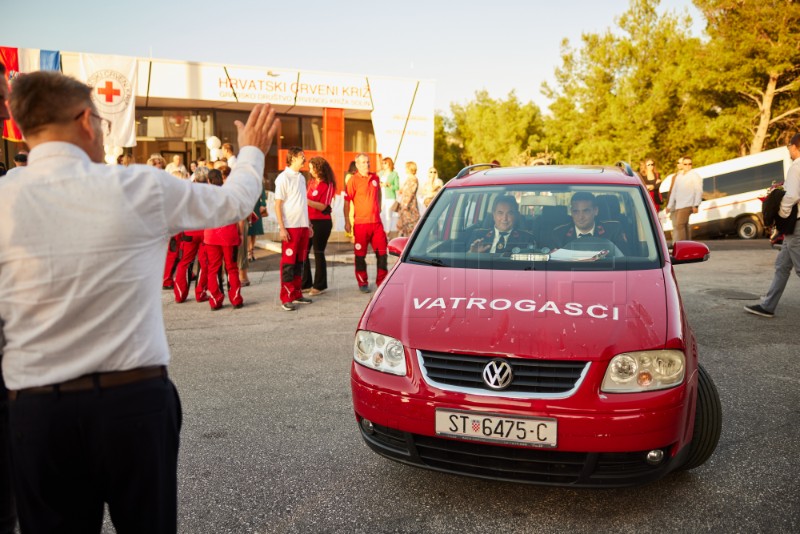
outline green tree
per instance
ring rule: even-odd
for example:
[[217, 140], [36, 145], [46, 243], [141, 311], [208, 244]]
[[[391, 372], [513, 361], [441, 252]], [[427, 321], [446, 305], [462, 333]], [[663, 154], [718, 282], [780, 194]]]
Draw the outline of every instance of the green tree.
[[542, 92], [554, 101], [550, 107], [551, 114], [545, 121], [545, 139], [566, 163], [609, 164], [622, 159], [634, 165], [648, 157], [669, 161], [700, 146], [715, 146], [714, 140], [708, 138], [708, 129], [689, 126], [704, 120], [709, 106], [697, 97], [696, 82], [689, 63], [697, 54], [702, 43], [688, 34], [689, 19], [672, 14], [657, 15], [658, 0], [632, 0], [629, 9], [618, 18], [616, 31], [607, 30], [604, 34], [583, 34], [580, 48], [572, 48], [566, 39], [562, 44], [562, 64], [556, 71], [556, 84], [553, 88], [545, 84]]
[[434, 165], [439, 172], [439, 176], [444, 180], [454, 177], [464, 166], [463, 151], [460, 144], [454, 135], [455, 126], [454, 121], [437, 110], [434, 117]]
[[796, 0], [762, 0], [755, 2], [740, 0], [693, 0], [707, 20], [706, 32], [709, 37], [703, 64], [709, 89], [714, 93], [721, 113], [732, 117], [730, 125], [742, 148], [740, 152], [758, 153], [767, 145], [783, 144], [797, 127], [800, 110], [798, 95], [800, 88], [800, 3]]
[[486, 90], [475, 92], [475, 99], [465, 105], [451, 104], [454, 127], [454, 136], [463, 149], [463, 158], [466, 164], [484, 163], [497, 160], [506, 165], [512, 164], [522, 154], [544, 147], [541, 140], [543, 133], [543, 120], [539, 108], [531, 102], [522, 104], [512, 90], [505, 100], [491, 98]]

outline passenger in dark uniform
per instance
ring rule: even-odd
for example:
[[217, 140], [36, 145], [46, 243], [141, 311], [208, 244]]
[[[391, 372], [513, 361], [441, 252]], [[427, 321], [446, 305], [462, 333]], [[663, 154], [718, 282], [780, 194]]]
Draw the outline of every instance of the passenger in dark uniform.
[[623, 254], [628, 251], [628, 239], [619, 222], [611, 221], [595, 221], [598, 214], [598, 207], [594, 195], [589, 192], [582, 191], [574, 193], [571, 199], [571, 215], [573, 222], [556, 227], [545, 244], [553, 248], [561, 248], [576, 240], [585, 239], [590, 243], [602, 240], [608, 240], [618, 247]]
[[492, 213], [494, 223], [492, 228], [485, 228], [477, 229], [468, 236], [469, 251], [475, 253], [487, 253], [505, 255], [522, 252], [532, 252], [536, 245], [534, 236], [530, 233], [517, 227], [517, 223], [520, 217], [517, 204], [515, 198], [511, 196], [501, 196], [494, 202]]

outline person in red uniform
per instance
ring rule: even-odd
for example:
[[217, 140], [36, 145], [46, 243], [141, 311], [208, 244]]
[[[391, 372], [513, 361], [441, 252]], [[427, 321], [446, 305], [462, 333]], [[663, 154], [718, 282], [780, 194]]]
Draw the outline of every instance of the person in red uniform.
[[281, 277], [280, 295], [281, 307], [284, 311], [294, 311], [297, 304], [311, 304], [313, 300], [302, 296], [301, 287], [301, 278], [303, 265], [308, 253], [308, 243], [312, 233], [309, 222], [305, 177], [300, 171], [305, 162], [305, 155], [301, 147], [290, 147], [287, 153], [287, 168], [275, 179], [275, 213], [279, 228], [282, 245], [282, 252], [280, 265]]
[[[243, 307], [243, 299], [241, 295], [241, 287], [236, 259], [236, 247], [240, 245], [241, 241], [237, 222], [226, 226], [204, 230], [204, 241], [208, 262], [208, 275], [207, 279], [209, 295], [209, 303], [212, 310], [218, 310], [223, 306], [224, 294], [220, 286], [218, 273], [224, 261], [229, 286], [228, 295], [232, 305], [237, 309]], [[211, 185], [223, 186], [222, 173], [216, 169], [210, 169], [208, 178]]]
[[355, 274], [359, 290], [364, 293], [370, 293], [366, 262], [367, 246], [371, 245], [377, 260], [377, 267], [376, 286], [380, 285], [388, 273], [387, 264], [387, 238], [380, 218], [381, 200], [380, 178], [369, 170], [369, 160], [367, 154], [361, 153], [355, 159], [357, 171], [348, 182], [345, 189], [344, 215], [346, 232], [351, 232], [351, 226], [349, 218], [351, 203], [354, 210], [354, 222], [352, 228], [354, 234]]
[[[181, 303], [187, 300], [189, 292], [190, 281], [189, 276], [193, 262], [197, 257], [200, 265], [195, 288], [195, 294], [197, 302], [203, 302], [208, 300], [207, 289], [207, 272], [208, 266], [204, 242], [204, 229], [184, 232], [180, 244], [180, 259], [176, 268], [173, 289], [176, 303]], [[208, 183], [209, 168], [203, 167], [197, 167], [194, 174], [196, 183]]]

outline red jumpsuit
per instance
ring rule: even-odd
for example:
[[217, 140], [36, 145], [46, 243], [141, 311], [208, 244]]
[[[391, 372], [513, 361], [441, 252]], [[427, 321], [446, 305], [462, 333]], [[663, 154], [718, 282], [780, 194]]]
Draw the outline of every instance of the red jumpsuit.
[[195, 294], [197, 302], [202, 302], [208, 300], [207, 289], [207, 283], [208, 265], [204, 242], [204, 230], [194, 230], [185, 232], [180, 242], [180, 248], [181, 258], [176, 268], [173, 288], [176, 302], [181, 303], [187, 300], [190, 286], [189, 275], [190, 269], [195, 258], [199, 258], [200, 267], [195, 288]]
[[204, 230], [204, 240], [205, 248], [208, 259], [208, 275], [207, 279], [209, 295], [209, 304], [213, 310], [221, 308], [224, 301], [224, 294], [219, 285], [218, 271], [224, 262], [228, 277], [229, 291], [228, 295], [232, 305], [238, 308], [243, 304], [236, 254], [237, 248], [241, 241], [237, 223], [222, 227]]

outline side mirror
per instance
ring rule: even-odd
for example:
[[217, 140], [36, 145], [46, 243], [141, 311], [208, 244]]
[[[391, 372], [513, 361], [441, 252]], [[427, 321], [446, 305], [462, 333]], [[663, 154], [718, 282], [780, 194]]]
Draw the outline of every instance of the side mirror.
[[407, 244], [409, 237], [397, 237], [388, 242], [388, 254], [399, 257], [403, 252]]
[[708, 248], [705, 244], [693, 241], [679, 241], [674, 244], [671, 256], [672, 263], [676, 265], [679, 264], [703, 262], [708, 260], [710, 256], [710, 252]]

